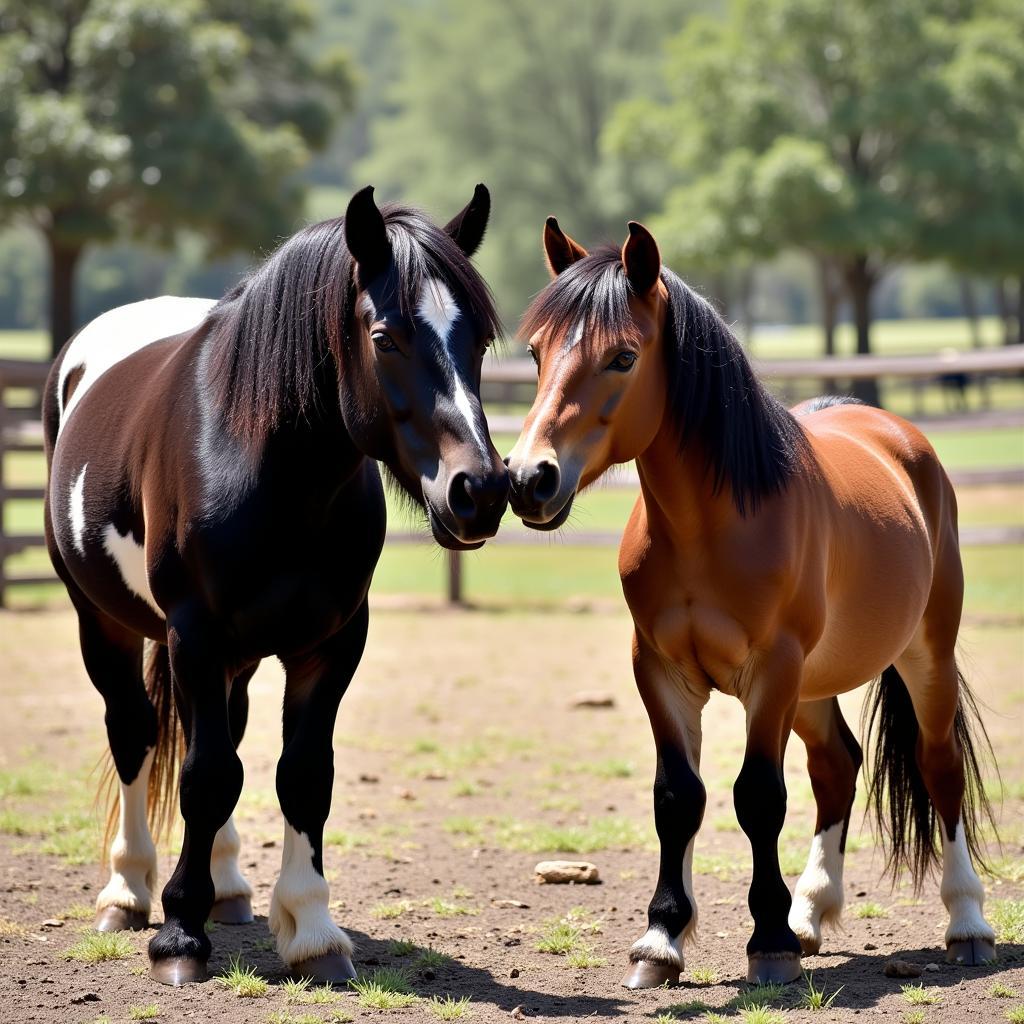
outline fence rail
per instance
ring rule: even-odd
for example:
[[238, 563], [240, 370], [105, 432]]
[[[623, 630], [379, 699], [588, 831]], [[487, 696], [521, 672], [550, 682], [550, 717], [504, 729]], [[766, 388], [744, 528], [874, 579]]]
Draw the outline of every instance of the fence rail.
[[[927, 356], [863, 356], [753, 361], [758, 372], [787, 400], [794, 401], [797, 384], [872, 379], [908, 382], [918, 396], [929, 382], [976, 379], [984, 389], [990, 377], [1024, 373], [1024, 345], [1005, 348], [948, 352]], [[41, 534], [10, 534], [6, 528], [8, 501], [43, 499], [42, 487], [6, 486], [4, 455], [17, 452], [42, 452], [43, 445], [40, 418], [41, 394], [51, 364], [43, 361], [0, 359], [0, 607], [4, 607], [8, 588], [54, 582], [54, 575], [8, 576], [7, 559], [45, 544]], [[529, 359], [514, 359], [486, 365], [481, 389], [486, 400], [506, 404], [530, 404], [535, 389], [536, 369]], [[956, 486], [1024, 483], [1024, 466], [1005, 469], [964, 470], [950, 474]], [[980, 526], [961, 530], [961, 542], [968, 545], [1024, 543], [1024, 527]], [[463, 599], [462, 563], [458, 552], [448, 552], [445, 586], [448, 601], [458, 604]], [[618, 532], [566, 533], [559, 540], [568, 546], [602, 546], [618, 544]], [[549, 543], [547, 536], [519, 530], [505, 531], [488, 543], [506, 545]], [[499, 413], [488, 417], [493, 433], [519, 433], [522, 417]], [[427, 533], [389, 532], [388, 543], [417, 544], [432, 542]], [[606, 486], [620, 489], [637, 487], [635, 471], [618, 474]], [[8, 391], [15, 392], [15, 400], [9, 400]]]

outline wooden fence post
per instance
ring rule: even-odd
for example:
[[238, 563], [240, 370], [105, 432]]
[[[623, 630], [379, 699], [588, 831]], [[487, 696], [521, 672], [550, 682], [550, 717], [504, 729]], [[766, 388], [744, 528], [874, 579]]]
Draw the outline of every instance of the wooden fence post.
[[453, 605], [462, 604], [462, 562], [460, 552], [453, 550], [447, 550], [447, 561], [448, 577], [447, 588], [448, 604]]

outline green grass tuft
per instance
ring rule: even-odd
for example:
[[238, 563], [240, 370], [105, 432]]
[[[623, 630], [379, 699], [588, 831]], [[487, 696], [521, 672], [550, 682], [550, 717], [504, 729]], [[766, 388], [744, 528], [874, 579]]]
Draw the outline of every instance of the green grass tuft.
[[800, 1003], [801, 1007], [814, 1011], [829, 1009], [844, 986], [839, 987], [830, 995], [826, 996], [826, 989], [824, 985], [820, 988], [816, 988], [813, 981], [813, 974], [805, 974], [806, 989], [801, 995]]
[[299, 979], [287, 979], [281, 983], [281, 990], [285, 998], [288, 1003], [297, 1003], [302, 1001], [302, 997], [308, 990], [313, 982], [310, 978], [303, 978]]
[[419, 947], [416, 943], [408, 940], [390, 940], [387, 944], [388, 953], [394, 956], [407, 956], [417, 952]]
[[392, 919], [397, 918], [413, 910], [414, 908], [412, 903], [406, 900], [400, 900], [388, 903], [386, 902], [379, 903], [373, 907], [370, 911], [371, 916], [378, 919]]
[[229, 968], [223, 973], [215, 977], [216, 982], [226, 988], [239, 998], [261, 998], [267, 995], [269, 988], [268, 982], [258, 974], [257, 969], [253, 966], [243, 964], [240, 953], [236, 953], [229, 962]]
[[987, 994], [995, 998], [1016, 998], [1017, 992], [1003, 983], [998, 981], [993, 983]]
[[905, 1001], [912, 1006], [931, 1005], [939, 1002], [941, 998], [939, 994], [925, 988], [922, 982], [915, 984], [906, 984], [900, 987]]
[[740, 1015], [745, 1024], [785, 1024], [786, 1018], [785, 1014], [765, 1004], [754, 1004], [742, 1010]]
[[96, 932], [87, 934], [77, 943], [64, 952], [64, 958], [92, 964], [108, 961], [128, 959], [134, 954], [134, 949], [128, 938], [118, 932]]
[[677, 1021], [693, 1017], [699, 1014], [704, 1014], [713, 1009], [710, 1005], [700, 1000], [693, 1000], [688, 1002], [669, 1005], [656, 1017], [656, 1024], [672, 1024]]
[[475, 915], [480, 912], [476, 909], [451, 901], [438, 897], [433, 898], [424, 904], [438, 917], [449, 918], [458, 916]]
[[389, 968], [377, 968], [370, 975], [358, 978], [348, 984], [358, 993], [358, 1004], [369, 1009], [386, 1010], [398, 1009], [414, 1005], [420, 998], [412, 991], [408, 975], [405, 971]]
[[160, 1013], [158, 1004], [155, 1003], [144, 1006], [131, 1005], [128, 1010], [129, 1019], [135, 1021], [143, 1021], [156, 1019]]
[[692, 968], [690, 975], [691, 981], [696, 984], [707, 985], [714, 985], [718, 983], [718, 977], [717, 973], [714, 969], [705, 967]]
[[456, 999], [450, 995], [440, 997], [435, 995], [426, 1001], [425, 1006], [432, 1015], [443, 1021], [452, 1021], [471, 1016], [470, 1003], [470, 997], [466, 996]]
[[1003, 943], [1024, 943], [1024, 899], [993, 900], [990, 906], [990, 918], [996, 933], [997, 941]]
[[870, 919], [883, 918], [888, 916], [888, 911], [882, 906], [875, 902], [868, 901], [854, 907], [853, 914], [856, 918], [863, 919]]
[[744, 1010], [772, 1004], [779, 1001], [784, 994], [786, 990], [784, 985], [772, 982], [763, 984], [753, 985], [733, 998], [730, 1005], [737, 1009]]
[[435, 970], [447, 966], [453, 958], [429, 946], [420, 951], [417, 957], [415, 963], [416, 968], [420, 970]]
[[914, 1010], [904, 1012], [903, 1020], [904, 1024], [924, 1024], [926, 1017], [925, 1011], [921, 1010]]
[[575, 968], [595, 968], [605, 966], [607, 962], [606, 959], [596, 954], [590, 947], [584, 946], [580, 946], [569, 952], [566, 957], [566, 962], [568, 966]]
[[1024, 1024], [1024, 1003], [1007, 1011], [1005, 1015], [1009, 1024]]

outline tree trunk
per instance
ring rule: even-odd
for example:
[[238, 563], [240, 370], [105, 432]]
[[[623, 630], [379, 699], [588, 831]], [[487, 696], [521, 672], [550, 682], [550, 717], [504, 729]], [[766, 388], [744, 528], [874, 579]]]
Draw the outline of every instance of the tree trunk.
[[970, 337], [972, 347], [977, 349], [982, 347], [982, 342], [976, 304], [972, 282], [967, 275], [958, 275], [962, 312], [968, 323]]
[[[853, 311], [856, 333], [856, 351], [858, 355], [871, 355], [870, 334], [872, 318], [871, 305], [872, 293], [875, 282], [875, 276], [868, 266], [867, 256], [857, 256], [846, 266], [845, 277]], [[853, 387], [854, 395], [865, 403], [876, 406], [881, 406], [877, 380], [872, 378], [855, 380]]]
[[82, 245], [71, 245], [57, 241], [51, 234], [48, 239], [50, 261], [50, 347], [51, 357], [55, 357], [76, 328], [74, 305], [74, 284], [75, 272], [83, 250]]
[[[823, 337], [823, 355], [829, 359], [835, 355], [835, 334], [837, 321], [839, 298], [837, 284], [834, 278], [832, 265], [827, 259], [819, 257], [816, 261], [818, 267], [821, 308], [821, 318]], [[822, 380], [823, 393], [834, 394], [838, 390], [835, 378], [827, 377]]]

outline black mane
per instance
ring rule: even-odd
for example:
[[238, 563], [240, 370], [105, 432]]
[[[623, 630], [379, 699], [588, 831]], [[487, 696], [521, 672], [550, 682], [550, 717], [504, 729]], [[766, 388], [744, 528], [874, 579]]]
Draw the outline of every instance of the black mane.
[[[210, 313], [212, 344], [208, 368], [213, 388], [227, 425], [236, 436], [261, 444], [281, 421], [294, 422], [314, 411], [322, 381], [334, 378], [352, 328], [355, 293], [355, 266], [345, 242], [343, 217], [308, 226], [282, 244], [266, 261], [230, 291]], [[482, 329], [494, 336], [501, 330], [488, 287], [453, 239], [418, 210], [393, 203], [381, 207], [391, 247], [402, 310], [412, 310], [424, 278], [439, 277], [469, 301], [469, 312]]]
[[[794, 417], [774, 398], [757, 378], [738, 340], [709, 302], [688, 287], [676, 274], [664, 266], [660, 276], [670, 295], [665, 347], [668, 415], [673, 419], [682, 452], [694, 440], [703, 448], [716, 494], [727, 484], [740, 515], [756, 511], [761, 500], [784, 489], [791, 475], [810, 455], [808, 440]], [[637, 334], [628, 305], [630, 290], [618, 248], [606, 245], [566, 269], [536, 299], [524, 315], [520, 333], [527, 338], [542, 328], [559, 335], [578, 329], [582, 320], [584, 337], [623, 338]]]

